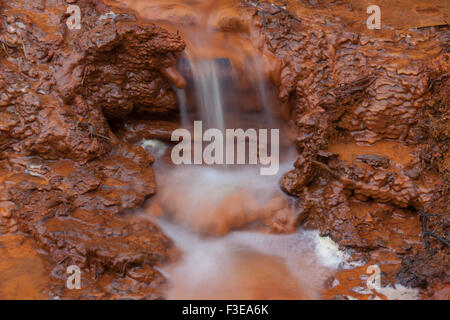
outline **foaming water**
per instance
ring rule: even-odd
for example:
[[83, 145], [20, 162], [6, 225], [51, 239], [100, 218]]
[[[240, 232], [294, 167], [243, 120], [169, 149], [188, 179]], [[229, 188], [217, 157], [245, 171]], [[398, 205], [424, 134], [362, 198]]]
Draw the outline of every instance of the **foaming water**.
[[289, 235], [270, 235], [252, 232], [233, 232], [223, 237], [217, 238], [204, 238], [166, 221], [161, 221], [160, 225], [165, 233], [174, 240], [176, 246], [183, 251], [183, 258], [179, 262], [164, 268], [163, 272], [169, 280], [170, 285], [167, 295], [167, 299], [319, 299], [323, 283], [326, 279], [343, 260], [338, 252], [329, 252], [327, 257], [321, 256], [323, 252], [322, 243], [319, 239], [317, 232], [302, 231]]
[[[338, 249], [337, 245], [328, 238], [320, 238], [317, 231], [299, 230], [289, 235], [277, 235], [245, 230], [248, 223], [264, 218], [284, 206], [290, 206], [289, 199], [280, 192], [278, 182], [281, 176], [292, 164], [294, 154], [291, 159], [283, 164], [278, 175], [272, 176], [259, 176], [257, 167], [242, 167], [231, 170], [202, 166], [190, 167], [169, 167], [163, 162], [156, 162], [155, 169], [158, 183], [160, 189], [153, 201], [159, 204], [166, 214], [155, 221], [173, 241], [176, 247], [181, 250], [182, 256], [177, 262], [166, 266], [161, 270], [169, 281], [169, 287], [166, 295], [167, 299], [320, 299], [324, 281], [349, 258]], [[161, 145], [154, 143], [148, 143], [157, 154]]]
[[212, 235], [223, 235], [234, 229], [242, 227], [249, 223], [268, 216], [277, 210], [289, 206], [288, 199], [281, 193], [278, 183], [283, 173], [287, 171], [292, 165], [293, 153], [290, 160], [281, 165], [277, 175], [269, 176], [260, 175], [258, 166], [246, 166], [221, 168], [221, 167], [185, 166], [168, 168], [168, 166], [156, 164], [157, 181], [160, 188], [156, 199], [164, 208], [166, 213], [172, 217], [176, 222], [192, 231]]

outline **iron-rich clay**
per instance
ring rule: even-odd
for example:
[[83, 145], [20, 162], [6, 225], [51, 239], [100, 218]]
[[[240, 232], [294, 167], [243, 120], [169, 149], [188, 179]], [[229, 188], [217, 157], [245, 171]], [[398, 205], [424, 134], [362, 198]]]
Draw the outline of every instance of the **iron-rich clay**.
[[[43, 250], [54, 280], [51, 295], [75, 294], [82, 298], [159, 298], [164, 278], [153, 267], [167, 260], [172, 243], [150, 221], [130, 222], [121, 216], [125, 210], [139, 206], [157, 190], [151, 167], [153, 159], [145, 150], [119, 140], [109, 127], [108, 119], [122, 119], [132, 112], [152, 115], [171, 114], [176, 108], [175, 95], [171, 88], [171, 78], [166, 76], [185, 45], [179, 35], [171, 33], [153, 24], [139, 20], [133, 13], [107, 6], [99, 1], [80, 1], [76, 3], [81, 9], [81, 30], [69, 29], [66, 24], [68, 3], [64, 1], [24, 1], [2, 2], [1, 29], [0, 110], [1, 214], [0, 221], [3, 232], [21, 232], [33, 238], [39, 248]], [[65, 287], [66, 267], [74, 264], [83, 269], [83, 291], [69, 294]]]
[[[448, 215], [450, 211], [448, 196], [448, 146], [448, 124], [449, 64], [448, 27], [431, 27], [407, 28], [415, 21], [389, 20], [390, 26], [377, 31], [365, 29], [363, 10], [354, 12], [351, 4], [322, 1], [305, 7], [288, 0], [286, 8], [265, 3], [248, 5], [253, 15], [251, 36], [261, 49], [273, 55], [281, 61], [280, 86], [280, 99], [289, 105], [291, 112], [290, 120], [297, 126], [296, 148], [299, 154], [294, 169], [286, 174], [281, 183], [284, 191], [298, 197], [300, 211], [298, 223], [311, 228], [318, 228], [342, 245], [351, 248], [361, 248], [370, 255], [379, 250], [394, 251], [403, 264], [392, 272], [403, 284], [431, 288], [435, 284], [448, 284]], [[396, 158], [395, 149], [391, 153], [378, 149], [376, 142], [396, 141], [399, 148], [405, 147], [413, 158], [406, 163]], [[355, 143], [368, 146], [376, 155], [355, 152], [356, 157], [347, 163], [341, 158]], [[338, 159], [322, 156], [329, 149], [340, 155]], [[421, 210], [431, 216], [425, 224]], [[355, 6], [364, 8], [365, 2], [360, 0]], [[344, 149], [332, 148], [337, 143]], [[397, 219], [403, 226], [398, 228]]]

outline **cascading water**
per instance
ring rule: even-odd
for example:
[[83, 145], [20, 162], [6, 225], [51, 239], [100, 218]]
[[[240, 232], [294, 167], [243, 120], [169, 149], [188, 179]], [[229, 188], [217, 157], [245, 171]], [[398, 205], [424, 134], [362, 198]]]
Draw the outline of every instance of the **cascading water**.
[[223, 104], [223, 100], [220, 80], [219, 79], [219, 72], [216, 60], [200, 59], [192, 63], [192, 70], [195, 87], [199, 117], [202, 121], [205, 128], [215, 128], [223, 131], [225, 127]]
[[[201, 166], [175, 166], [164, 156], [160, 157], [154, 165], [159, 191], [148, 208], [161, 207], [165, 214], [156, 221], [182, 252], [182, 256], [179, 261], [161, 269], [169, 281], [167, 298], [178, 299], [242, 299], [282, 299], [310, 299], [319, 298], [322, 285], [327, 276], [343, 261], [343, 257], [332, 241], [320, 238], [316, 232], [291, 230], [291, 235], [270, 235], [257, 223], [276, 214], [287, 219], [295, 217], [295, 206], [279, 189], [278, 182], [282, 174], [292, 167], [295, 151], [290, 147], [282, 149], [283, 160], [278, 174], [270, 176], [261, 176], [257, 166], [228, 166], [224, 168]], [[187, 26], [183, 31], [188, 44], [180, 69], [188, 83], [187, 90], [177, 90], [182, 123], [185, 128], [191, 129], [193, 120], [201, 120], [205, 128], [214, 128], [223, 131], [228, 128], [281, 128], [274, 111], [278, 107], [272, 103], [277, 100], [270, 88], [268, 77], [264, 73], [259, 55], [238, 41], [232, 45], [217, 40], [218, 35], [209, 25], [213, 18], [211, 7], [206, 5], [207, 10], [201, 11], [197, 26]], [[146, 141], [143, 145], [153, 154], [158, 154], [165, 145]], [[282, 140], [286, 138], [282, 129]]]

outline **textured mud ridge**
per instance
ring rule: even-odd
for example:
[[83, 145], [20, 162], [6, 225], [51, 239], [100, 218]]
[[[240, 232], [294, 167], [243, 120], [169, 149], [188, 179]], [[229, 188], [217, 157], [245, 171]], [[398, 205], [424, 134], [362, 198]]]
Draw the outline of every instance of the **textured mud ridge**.
[[[169, 140], [171, 131], [180, 126], [177, 101], [173, 88], [186, 85], [174, 67], [186, 44], [171, 23], [175, 22], [180, 29], [199, 23], [193, 10], [182, 6], [162, 14], [145, 8], [146, 1], [123, 1], [157, 24], [139, 17], [133, 11], [99, 0], [59, 1], [0, 1], [0, 234], [8, 234], [2, 243], [15, 243], [17, 236], [34, 240], [18, 243], [17, 248], [35, 248], [41, 257], [37, 272], [47, 272], [50, 278], [35, 286], [47, 286], [44, 297], [93, 298], [162, 298], [166, 280], [157, 268], [177, 254], [172, 243], [153, 222], [137, 217], [126, 219], [128, 211], [142, 206], [157, 190], [151, 166], [155, 160], [139, 144], [142, 139]], [[272, 232], [287, 232], [299, 227], [317, 229], [368, 264], [378, 263], [383, 273], [383, 285], [396, 282], [421, 289], [429, 297], [445, 297], [449, 283], [448, 241], [449, 223], [449, 129], [449, 26], [414, 29], [414, 22], [404, 20], [377, 31], [365, 30], [365, 1], [305, 1], [274, 2], [224, 1], [226, 8], [219, 9], [213, 24], [220, 35], [238, 41], [263, 58], [262, 70], [277, 88], [283, 106], [275, 112], [291, 126], [298, 155], [295, 167], [281, 179], [281, 189], [295, 198], [295, 210], [282, 210], [281, 217], [269, 218]], [[83, 290], [77, 292], [65, 290], [66, 267], [73, 264], [83, 267]], [[67, 4], [75, 2], [82, 9], [83, 30], [69, 30], [65, 24]], [[345, 293], [346, 279], [344, 273], [339, 276], [343, 288], [332, 288], [325, 298], [336, 298]], [[414, 9], [417, 13], [430, 12], [424, 4]], [[33, 297], [41, 297], [32, 290], [25, 289]], [[8, 254], [16, 258], [15, 249], [9, 249]], [[223, 230], [236, 227], [235, 220]], [[30, 261], [38, 258], [30, 254]]]
[[[83, 288], [90, 288], [89, 293], [79, 293], [79, 297], [112, 298], [123, 297], [158, 298], [163, 277], [153, 268], [167, 259], [171, 243], [155, 225], [145, 221], [130, 223], [120, 217], [124, 210], [138, 206], [156, 191], [151, 165], [154, 160], [141, 148], [126, 144], [115, 136], [109, 128], [108, 119], [123, 117], [131, 113], [168, 114], [176, 108], [176, 100], [169, 80], [162, 75], [174, 64], [175, 56], [184, 49], [184, 42], [179, 36], [168, 32], [153, 24], [138, 20], [128, 12], [115, 11], [99, 1], [78, 1], [83, 17], [82, 31], [68, 29], [65, 22], [67, 3], [63, 1], [3, 1], [1, 14], [0, 127], [1, 189], [0, 204], [0, 224], [2, 233], [19, 232], [33, 238], [39, 248], [44, 250], [55, 283], [65, 287], [66, 267], [72, 264], [80, 265], [86, 274]], [[65, 293], [56, 287], [50, 293], [61, 296]]]
[[[191, 6], [172, 1], [165, 6], [157, 1], [131, 1], [125, 1], [146, 17], [164, 23], [175, 23], [178, 28], [187, 32], [192, 26], [205, 24], [215, 30], [217, 38], [229, 42], [232, 48], [236, 41], [263, 57], [262, 69], [278, 88], [280, 100], [285, 104], [278, 112], [294, 129], [295, 143], [299, 156], [292, 171], [288, 172], [281, 181], [282, 190], [298, 198], [296, 213], [291, 210], [282, 220], [285, 226], [273, 229], [281, 232], [294, 229], [292, 225], [321, 230], [322, 235], [328, 235], [368, 264], [378, 263], [383, 273], [384, 285], [400, 281], [404, 285], [421, 288], [429, 295], [445, 295], [448, 289], [448, 185], [448, 98], [449, 38], [448, 27], [425, 27], [442, 24], [435, 14], [445, 12], [445, 7], [436, 2], [420, 4], [405, 1], [397, 7], [387, 2], [382, 3], [385, 27], [377, 32], [365, 29], [367, 1], [277, 1], [229, 1], [216, 7], [211, 19], [205, 22], [196, 10], [210, 10], [207, 0], [194, 11]], [[239, 67], [240, 59], [227, 52], [216, 52], [216, 56], [224, 55]]]
[[[288, 1], [287, 10], [266, 4], [259, 4], [254, 11], [252, 23], [260, 28], [259, 34], [253, 35], [264, 39], [263, 48], [281, 60], [280, 97], [291, 109], [290, 119], [298, 126], [296, 144], [299, 157], [295, 164], [295, 169], [285, 175], [282, 184], [283, 190], [299, 198], [298, 223], [306, 227], [317, 228], [343, 246], [363, 252], [368, 260], [379, 261], [388, 278], [398, 278], [401, 283], [416, 287], [448, 286], [448, 222], [450, 209], [448, 198], [448, 158], [449, 36], [448, 27], [443, 29], [430, 28], [426, 30], [386, 28], [379, 32], [365, 31], [364, 26], [353, 23], [345, 5], [335, 5], [333, 10], [336, 17], [314, 15]], [[347, 161], [342, 161], [345, 156], [353, 152]], [[386, 148], [386, 143], [394, 143], [391, 148]], [[421, 211], [432, 216], [419, 215]], [[316, 12], [322, 12], [319, 5]]]

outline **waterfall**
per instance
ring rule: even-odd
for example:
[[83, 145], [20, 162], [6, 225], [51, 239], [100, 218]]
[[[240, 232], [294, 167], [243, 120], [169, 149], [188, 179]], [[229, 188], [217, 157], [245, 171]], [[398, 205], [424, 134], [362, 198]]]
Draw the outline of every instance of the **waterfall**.
[[183, 127], [185, 128], [189, 128], [191, 124], [189, 119], [188, 112], [188, 107], [186, 94], [185, 90], [181, 89], [175, 88], [176, 93], [178, 98], [180, 114], [181, 122]]
[[221, 88], [221, 81], [219, 77], [219, 72], [216, 60], [205, 59], [194, 60], [192, 64], [192, 70], [197, 101], [198, 113], [205, 129], [214, 128], [224, 131], [225, 127], [223, 95]]
[[[173, 167], [171, 163], [157, 160], [153, 166], [159, 187], [157, 195], [152, 199], [154, 207], [161, 207], [165, 215], [155, 220], [183, 253], [183, 257], [175, 263], [164, 266], [161, 270], [169, 280], [167, 297], [173, 299], [220, 298], [320, 298], [320, 285], [342, 260], [330, 255], [322, 262], [319, 254], [324, 248], [317, 233], [306, 233], [292, 228], [291, 235], [282, 236], [264, 234], [267, 227], [257, 230], [247, 229], [251, 223], [261, 223], [270, 216], [285, 215], [294, 218], [296, 209], [286, 196], [281, 193], [278, 183], [282, 174], [292, 168], [296, 150], [290, 146], [282, 150], [285, 157], [281, 170], [274, 175], [266, 176], [260, 174], [258, 167], [248, 165], [182, 166]], [[212, 0], [197, 25], [184, 27], [183, 35], [187, 43], [186, 51], [180, 60], [178, 69], [186, 80], [187, 86], [184, 90], [177, 89], [181, 122], [184, 128], [195, 131], [193, 121], [202, 120], [203, 130], [214, 128], [223, 132], [227, 129], [240, 129], [252, 131], [282, 128], [274, 110], [279, 108], [276, 91], [271, 85], [262, 63], [259, 51], [240, 42], [231, 44], [223, 39], [208, 23], [214, 20], [214, 5]], [[262, 154], [265, 146], [258, 144], [257, 153]], [[256, 140], [248, 136], [248, 146]], [[246, 156], [255, 154], [249, 147]], [[329, 264], [331, 257], [335, 262]]]

